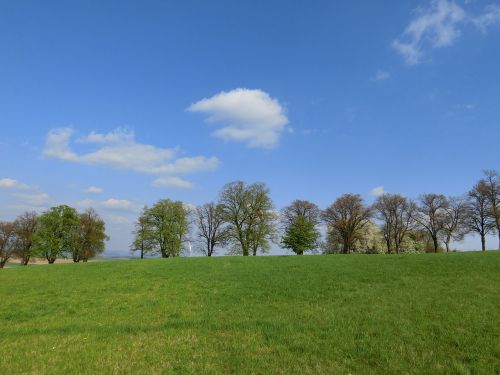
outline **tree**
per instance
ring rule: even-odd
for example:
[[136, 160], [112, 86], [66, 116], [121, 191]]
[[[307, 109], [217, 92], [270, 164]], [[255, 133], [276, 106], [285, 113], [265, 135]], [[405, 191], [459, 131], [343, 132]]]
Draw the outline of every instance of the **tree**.
[[281, 241], [282, 247], [293, 250], [297, 255], [301, 255], [306, 251], [315, 249], [318, 245], [320, 234], [317, 228], [320, 218], [321, 211], [315, 204], [305, 200], [295, 200], [291, 205], [284, 208], [281, 212], [281, 220], [284, 231]]
[[362, 230], [370, 221], [372, 213], [370, 208], [365, 206], [361, 196], [357, 194], [345, 194], [339, 198], [323, 212], [322, 216], [328, 227], [329, 234], [332, 238], [336, 238], [342, 242], [342, 252], [346, 254], [353, 251], [355, 242], [362, 238]]
[[146, 205], [142, 211], [141, 215], [135, 223], [135, 229], [133, 233], [134, 235], [134, 240], [131, 246], [131, 251], [140, 251], [140, 258], [143, 259], [145, 254], [151, 253], [154, 249], [153, 233], [153, 229], [151, 224], [147, 213], [148, 209]]
[[423, 229], [427, 230], [433, 241], [434, 252], [438, 252], [439, 246], [439, 237], [443, 229], [446, 216], [446, 210], [449, 204], [445, 196], [443, 195], [430, 193], [420, 196], [419, 203], [415, 212], [415, 220], [421, 227]]
[[312, 222], [316, 225], [318, 225], [320, 221], [321, 217], [321, 211], [317, 205], [313, 203], [306, 200], [295, 200], [288, 206], [284, 208], [281, 212], [281, 219], [284, 225], [289, 224], [294, 222], [297, 217], [301, 216]]
[[72, 250], [73, 261], [77, 262], [81, 261], [86, 262], [91, 258], [103, 252], [105, 248], [105, 242], [109, 239], [105, 232], [105, 224], [98, 214], [93, 208], [89, 208], [85, 212], [80, 214], [78, 224], [76, 244]]
[[269, 190], [263, 183], [255, 183], [247, 186], [243, 181], [236, 181], [226, 184], [223, 188], [220, 194], [220, 201], [223, 206], [223, 215], [224, 219], [228, 224], [229, 238], [235, 247], [235, 252], [240, 253], [244, 256], [248, 256], [251, 252], [254, 257], [258, 251], [264, 252], [269, 249], [269, 241], [274, 239], [276, 232], [275, 224], [276, 216], [272, 210], [273, 204], [269, 195]]
[[499, 245], [498, 243], [498, 248], [500, 251], [500, 173], [495, 170], [485, 170], [484, 172], [485, 176], [484, 180], [486, 188], [486, 193], [489, 201], [489, 205], [490, 209], [489, 215], [494, 222], [498, 237]]
[[159, 201], [152, 207], [146, 211], [146, 219], [151, 228], [151, 243], [153, 251], [160, 253], [163, 258], [176, 257], [181, 254], [183, 245], [187, 239], [187, 235], [189, 231], [189, 224], [188, 220], [189, 210], [181, 201], [173, 201], [169, 199], [164, 199]]
[[73, 253], [77, 244], [77, 238], [79, 218], [75, 209], [66, 205], [62, 205], [52, 208], [39, 217], [40, 226], [33, 236], [33, 244], [35, 252], [40, 256], [46, 258], [49, 264], [53, 264], [58, 257]]
[[481, 239], [482, 251], [486, 251], [486, 235], [491, 232], [494, 232], [495, 228], [495, 224], [490, 215], [491, 211], [490, 201], [488, 195], [488, 186], [484, 180], [480, 180], [468, 194], [469, 199], [468, 220], [470, 230], [479, 234]]
[[4, 268], [6, 262], [10, 259], [13, 254], [15, 250], [15, 244], [16, 240], [15, 231], [13, 223], [9, 222], [0, 222], [0, 269]]
[[281, 242], [283, 248], [290, 249], [298, 255], [302, 255], [306, 251], [312, 250], [317, 247], [320, 234], [316, 228], [314, 222], [304, 216], [299, 215], [290, 223], [286, 227]]
[[35, 233], [39, 227], [39, 216], [36, 212], [32, 211], [33, 212], [26, 212], [22, 215], [18, 216], [14, 223], [14, 226], [16, 238], [16, 244], [15, 255], [21, 259], [21, 265], [27, 265], [33, 253], [33, 238]]
[[409, 230], [413, 227], [414, 221], [415, 204], [402, 195], [396, 194], [383, 194], [382, 196], [378, 197], [373, 206], [378, 219], [382, 222], [381, 229], [386, 244], [387, 252], [391, 254], [394, 247], [396, 253], [400, 253], [402, 244]]
[[444, 215], [443, 226], [441, 236], [446, 248], [447, 253], [450, 251], [450, 241], [462, 241], [467, 233], [469, 232], [467, 215], [468, 209], [468, 205], [466, 200], [460, 197], [450, 197], [447, 199], [448, 205], [444, 209]]
[[198, 230], [197, 232], [197, 236], [202, 245], [200, 250], [207, 256], [212, 256], [215, 252], [216, 246], [223, 246], [227, 243], [229, 236], [229, 231], [224, 221], [224, 209], [223, 205], [211, 202], [196, 208], [195, 213], [196, 217], [195, 220], [195, 224]]

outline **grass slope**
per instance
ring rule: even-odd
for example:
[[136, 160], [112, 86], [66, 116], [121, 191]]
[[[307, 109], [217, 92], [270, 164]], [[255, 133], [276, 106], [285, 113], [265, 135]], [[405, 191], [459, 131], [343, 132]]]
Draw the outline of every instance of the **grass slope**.
[[500, 252], [483, 253], [382, 256], [353, 255], [345, 256], [180, 258], [171, 260], [138, 260], [45, 266], [9, 269], [0, 272], [0, 374], [31, 373], [126, 373], [143, 374], [166, 373], [280, 373], [399, 374], [403, 373], [440, 374], [491, 374], [500, 372]]

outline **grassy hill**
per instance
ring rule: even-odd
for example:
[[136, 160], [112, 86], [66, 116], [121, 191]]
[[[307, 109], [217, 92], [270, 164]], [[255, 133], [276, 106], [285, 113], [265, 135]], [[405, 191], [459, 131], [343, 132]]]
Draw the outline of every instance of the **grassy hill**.
[[166, 373], [278, 373], [399, 374], [403, 373], [442, 374], [492, 374], [500, 372], [500, 252], [433, 254], [391, 256], [348, 255], [344, 256], [183, 258], [168, 260], [158, 259], [70, 264], [7, 269], [0, 272], [0, 374], [31, 373], [124, 373], [143, 374]]

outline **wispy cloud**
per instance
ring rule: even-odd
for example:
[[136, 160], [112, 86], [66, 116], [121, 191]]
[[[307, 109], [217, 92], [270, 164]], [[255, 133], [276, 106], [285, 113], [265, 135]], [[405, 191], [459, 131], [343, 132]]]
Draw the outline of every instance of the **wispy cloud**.
[[[92, 132], [86, 136], [78, 138], [75, 142], [97, 145], [97, 149], [90, 152], [77, 154], [70, 146], [74, 132], [71, 128], [52, 129], [47, 135], [45, 148], [43, 152], [44, 156], [90, 165], [103, 165], [118, 169], [123, 169], [160, 176], [158, 178], [174, 177], [182, 179], [178, 176], [199, 172], [213, 171], [218, 168], [219, 160], [215, 157], [196, 156], [192, 157], [177, 157], [179, 150], [175, 148], [160, 148], [147, 144], [138, 143], [133, 132], [128, 130], [119, 128], [107, 134]], [[177, 187], [181, 187], [178, 183]]]
[[28, 185], [20, 182], [14, 179], [8, 178], [4, 178], [0, 179], [0, 188], [19, 189], [28, 189], [29, 187]]
[[49, 202], [50, 198], [48, 194], [47, 193], [33, 194], [23, 194], [19, 193], [14, 195], [23, 202], [28, 204], [35, 205], [44, 205]]
[[108, 198], [110, 199], [105, 200], [101, 205], [106, 208], [110, 209], [127, 210], [132, 210], [133, 208], [133, 204], [130, 200], [124, 199]]
[[379, 70], [372, 78], [372, 81], [377, 82], [388, 80], [390, 77], [390, 73], [387, 73], [389, 72]]
[[472, 15], [463, 7], [454, 1], [450, 0], [432, 0], [428, 7], [420, 7], [415, 11], [416, 15], [406, 28], [400, 37], [393, 41], [392, 45], [398, 53], [402, 55], [407, 64], [414, 65], [422, 62], [426, 57], [429, 50], [451, 46], [460, 36], [463, 28], [468, 24], [473, 24], [484, 33], [489, 26], [500, 21], [500, 7], [493, 5], [487, 7], [483, 13], [477, 16]]
[[86, 190], [85, 188], [85, 193], [98, 194], [102, 193], [103, 191], [103, 189], [99, 187], [93, 186], [89, 186]]
[[226, 92], [221, 92], [209, 98], [205, 98], [189, 106], [188, 110], [192, 112], [199, 112], [208, 114], [207, 122], [220, 124], [224, 126], [211, 134], [217, 137], [229, 141], [239, 141], [244, 142], [250, 147], [272, 148], [277, 145], [280, 136], [289, 122], [284, 109], [277, 99], [273, 98], [267, 93], [258, 89], [249, 89], [239, 88]]
[[193, 187], [193, 184], [180, 178], [173, 176], [169, 176], [171, 177], [163, 177], [156, 179], [153, 183], [154, 186], [161, 187], [175, 187], [189, 189]]
[[370, 195], [377, 197], [381, 196], [385, 194], [385, 191], [383, 186], [377, 186], [370, 191]]

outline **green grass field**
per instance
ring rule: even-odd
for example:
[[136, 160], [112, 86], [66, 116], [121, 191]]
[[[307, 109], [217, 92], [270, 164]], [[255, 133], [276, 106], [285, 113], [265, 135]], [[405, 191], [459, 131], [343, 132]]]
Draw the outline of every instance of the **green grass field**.
[[312, 373], [345, 374], [500, 374], [500, 252], [483, 253], [429, 254], [400, 256], [378, 255], [192, 258], [137, 260], [13, 268], [0, 271], [0, 374], [57, 374], [80, 373], [119, 374], [191, 373], [302, 374]]

